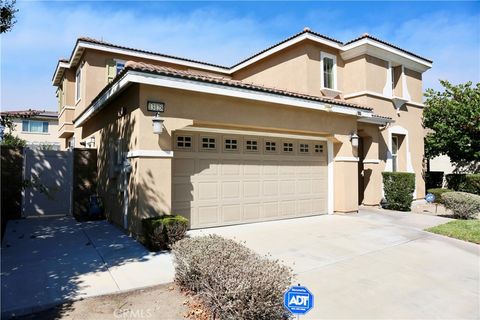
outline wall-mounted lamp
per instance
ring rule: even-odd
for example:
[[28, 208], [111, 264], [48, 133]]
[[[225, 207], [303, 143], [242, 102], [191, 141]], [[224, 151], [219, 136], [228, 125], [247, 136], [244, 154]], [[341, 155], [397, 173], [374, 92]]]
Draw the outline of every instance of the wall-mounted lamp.
[[350, 139], [352, 146], [352, 147], [357, 148], [359, 144], [359, 137], [355, 132], [350, 135]]
[[88, 147], [91, 148], [95, 148], [95, 137], [90, 137], [88, 144]]
[[163, 130], [163, 125], [164, 119], [161, 118], [159, 112], [157, 112], [155, 116], [152, 118], [153, 132], [155, 134], [161, 134]]

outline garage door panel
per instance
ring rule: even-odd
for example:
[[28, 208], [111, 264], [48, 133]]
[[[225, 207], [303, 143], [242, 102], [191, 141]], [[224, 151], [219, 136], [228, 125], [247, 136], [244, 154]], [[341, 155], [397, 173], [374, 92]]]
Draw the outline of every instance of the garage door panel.
[[217, 200], [218, 198], [218, 183], [215, 181], [211, 182], [199, 182], [197, 183], [198, 189], [197, 198], [199, 201], [208, 200]]
[[259, 181], [244, 181], [243, 185], [244, 185], [243, 191], [243, 195], [245, 199], [252, 198], [257, 198], [261, 197], [261, 182]]
[[[304, 142], [300, 140], [294, 143], [294, 152], [286, 154], [280, 147], [284, 144], [278, 139], [276, 152], [270, 153], [264, 150], [264, 141], [270, 138], [258, 138], [258, 152], [247, 151], [242, 143], [235, 152], [225, 151], [222, 135], [208, 134], [216, 137], [217, 145], [216, 152], [201, 151], [200, 144], [190, 151], [175, 152], [172, 181], [172, 207], [175, 212], [191, 218], [191, 228], [198, 228], [305, 216], [326, 213], [327, 203], [327, 170], [325, 157], [312, 153], [300, 153], [297, 149], [301, 142], [313, 145], [311, 141]], [[238, 141], [245, 141], [246, 137], [238, 136]], [[199, 135], [193, 141], [199, 141]]]
[[218, 225], [220, 221], [219, 220], [219, 213], [218, 215], [219, 208], [216, 206], [201, 206], [197, 208], [197, 220], [199, 225]]
[[257, 203], [253, 203], [255, 204], [244, 204], [243, 209], [243, 220], [247, 222], [252, 221], [260, 220], [261, 216], [260, 214], [260, 210], [261, 206]]
[[269, 202], [263, 203], [262, 212], [263, 217], [268, 218], [274, 218], [279, 216], [278, 209], [278, 202], [276, 201], [274, 202]]
[[242, 206], [240, 205], [223, 205], [221, 209], [222, 211], [223, 223], [228, 224], [238, 223], [242, 222]]
[[266, 180], [268, 181], [263, 181], [263, 196], [268, 196], [266, 197], [272, 196], [276, 196], [278, 195], [279, 183], [277, 180], [269, 180], [271, 181]]
[[241, 181], [229, 181], [225, 182], [222, 182], [222, 195], [221, 195], [223, 199], [240, 199], [241, 197]]

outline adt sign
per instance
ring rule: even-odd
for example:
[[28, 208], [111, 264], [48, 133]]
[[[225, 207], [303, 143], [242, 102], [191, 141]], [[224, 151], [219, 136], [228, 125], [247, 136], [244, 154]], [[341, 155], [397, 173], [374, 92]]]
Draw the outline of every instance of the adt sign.
[[305, 287], [301, 286], [292, 286], [285, 292], [284, 297], [284, 305], [292, 314], [297, 315], [304, 315], [313, 308], [314, 304], [314, 297], [312, 293]]
[[427, 193], [426, 197], [425, 195], [425, 200], [430, 203], [434, 202], [435, 200], [435, 196], [431, 193]]

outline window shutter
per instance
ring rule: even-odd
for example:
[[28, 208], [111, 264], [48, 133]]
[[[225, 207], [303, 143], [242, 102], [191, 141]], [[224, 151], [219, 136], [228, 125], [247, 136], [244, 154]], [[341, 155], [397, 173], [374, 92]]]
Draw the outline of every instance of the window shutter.
[[115, 60], [111, 59], [107, 59], [106, 62], [107, 81], [107, 83], [109, 83], [113, 80], [116, 75], [116, 64]]

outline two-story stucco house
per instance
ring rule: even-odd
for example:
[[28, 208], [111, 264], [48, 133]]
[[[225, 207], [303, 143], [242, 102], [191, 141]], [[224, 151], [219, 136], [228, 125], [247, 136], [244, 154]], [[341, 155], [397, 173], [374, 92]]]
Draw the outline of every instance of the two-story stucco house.
[[103, 198], [109, 218], [134, 233], [140, 232], [140, 219], [165, 212], [184, 215], [190, 220], [191, 228], [217, 226], [358, 210], [359, 204], [378, 205], [382, 197], [382, 171], [399, 171], [414, 172], [416, 176], [415, 199], [424, 197], [423, 163], [422, 92], [422, 73], [431, 68], [432, 61], [366, 34], [345, 44], [307, 29], [230, 67], [216, 65], [112, 44], [87, 38], [78, 38], [69, 59], [59, 61], [53, 77], [61, 106], [59, 134], [65, 147], [82, 142], [98, 149], [99, 192]]
[[[17, 136], [26, 141], [28, 147], [36, 149], [41, 148], [41, 149], [60, 150], [60, 140], [58, 137], [58, 113], [53, 111], [46, 111], [34, 110], [28, 109], [30, 110], [12, 111], [5, 111], [1, 114], [8, 114], [16, 116], [12, 119], [14, 127], [13, 135]], [[10, 132], [7, 127], [5, 132]]]

